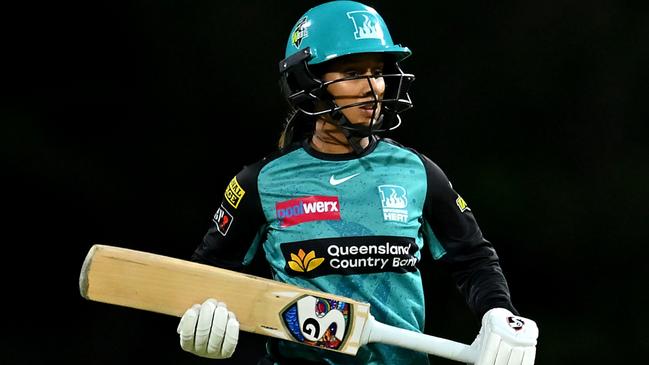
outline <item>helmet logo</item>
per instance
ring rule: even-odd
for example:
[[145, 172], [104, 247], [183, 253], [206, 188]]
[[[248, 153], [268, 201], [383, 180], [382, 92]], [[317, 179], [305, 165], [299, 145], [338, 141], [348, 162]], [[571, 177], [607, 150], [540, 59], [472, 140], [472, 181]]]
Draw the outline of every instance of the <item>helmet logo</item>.
[[366, 11], [352, 11], [347, 13], [347, 17], [352, 20], [355, 30], [354, 35], [355, 39], [384, 39], [383, 31], [380, 24], [381, 24], [376, 14]]
[[294, 46], [299, 49], [300, 46], [304, 38], [308, 37], [308, 27], [312, 24], [308, 21], [307, 17], [304, 17], [298, 21], [293, 32], [291, 36], [291, 41]]

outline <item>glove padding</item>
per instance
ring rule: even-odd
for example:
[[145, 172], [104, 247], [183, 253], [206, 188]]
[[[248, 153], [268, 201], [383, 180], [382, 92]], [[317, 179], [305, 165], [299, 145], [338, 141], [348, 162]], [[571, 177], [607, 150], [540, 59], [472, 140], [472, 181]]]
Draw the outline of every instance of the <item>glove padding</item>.
[[472, 346], [478, 354], [478, 359], [474, 365], [533, 365], [535, 360], [538, 334], [538, 327], [533, 320], [512, 314], [509, 310], [502, 308], [494, 308], [485, 313], [482, 319], [482, 327]]
[[231, 357], [237, 345], [239, 333], [239, 323], [233, 313], [227, 310], [225, 303], [221, 303], [213, 299], [207, 299], [202, 305], [196, 304], [187, 310], [182, 317], [178, 326], [177, 331], [180, 337], [180, 344], [182, 349], [198, 356], [215, 359], [222, 359]]

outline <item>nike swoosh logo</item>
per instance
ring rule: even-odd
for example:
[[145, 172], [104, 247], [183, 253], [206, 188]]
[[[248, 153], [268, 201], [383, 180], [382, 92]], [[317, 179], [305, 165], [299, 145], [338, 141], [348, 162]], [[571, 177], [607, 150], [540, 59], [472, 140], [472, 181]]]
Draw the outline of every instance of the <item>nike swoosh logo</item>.
[[341, 184], [359, 175], [361, 173], [357, 173], [340, 179], [336, 179], [333, 174], [330, 178], [329, 183], [334, 186]]

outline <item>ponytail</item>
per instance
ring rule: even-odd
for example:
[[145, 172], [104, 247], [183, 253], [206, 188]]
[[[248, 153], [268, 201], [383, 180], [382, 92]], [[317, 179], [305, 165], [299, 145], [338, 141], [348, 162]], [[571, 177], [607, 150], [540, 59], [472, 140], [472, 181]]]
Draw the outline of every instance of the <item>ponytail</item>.
[[311, 136], [313, 134], [315, 118], [307, 115], [295, 109], [290, 108], [284, 124], [283, 129], [279, 138], [278, 145], [279, 149], [283, 149], [288, 147], [293, 144]]

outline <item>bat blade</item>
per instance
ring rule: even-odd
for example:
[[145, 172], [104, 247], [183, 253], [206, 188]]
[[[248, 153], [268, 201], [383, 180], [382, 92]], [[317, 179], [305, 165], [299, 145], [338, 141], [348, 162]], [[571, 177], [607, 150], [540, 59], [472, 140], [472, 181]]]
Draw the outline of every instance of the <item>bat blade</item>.
[[361, 338], [369, 317], [369, 304], [343, 297], [306, 289], [276, 281], [189, 261], [151, 253], [107, 245], [94, 245], [90, 249], [83, 263], [79, 280], [80, 292], [83, 297], [89, 300], [181, 317], [193, 304], [201, 303], [209, 297], [225, 302], [230, 310], [235, 313], [243, 331], [279, 338], [348, 354], [355, 355], [361, 345]]

